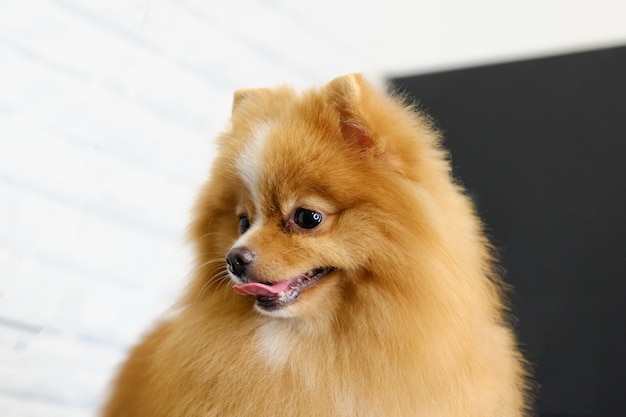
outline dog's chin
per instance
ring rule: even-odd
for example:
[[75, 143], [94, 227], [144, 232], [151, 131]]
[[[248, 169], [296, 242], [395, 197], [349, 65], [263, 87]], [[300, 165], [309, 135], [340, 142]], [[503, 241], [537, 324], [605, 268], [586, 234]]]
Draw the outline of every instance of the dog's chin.
[[292, 278], [280, 281], [272, 282], [255, 281], [245, 282], [241, 282], [241, 279], [235, 279], [234, 291], [243, 296], [255, 296], [255, 309], [263, 314], [280, 317], [291, 317], [296, 315], [297, 305], [299, 304], [301, 295], [317, 285], [335, 271], [335, 267], [328, 266], [326, 267], [316, 268]]

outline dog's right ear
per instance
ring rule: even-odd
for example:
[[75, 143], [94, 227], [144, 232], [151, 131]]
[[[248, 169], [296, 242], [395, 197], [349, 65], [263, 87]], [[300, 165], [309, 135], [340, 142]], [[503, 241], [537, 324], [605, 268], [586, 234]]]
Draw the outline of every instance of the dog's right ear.
[[271, 89], [267, 88], [245, 88], [243, 89], [239, 89], [234, 92], [233, 103], [231, 112], [233, 112], [239, 107], [241, 103], [251, 99], [259, 98], [271, 92]]
[[244, 89], [240, 89], [235, 91], [234, 94], [232, 106], [232, 112], [234, 112], [241, 102], [248, 97], [255, 94], [256, 90], [257, 89], [246, 88]]

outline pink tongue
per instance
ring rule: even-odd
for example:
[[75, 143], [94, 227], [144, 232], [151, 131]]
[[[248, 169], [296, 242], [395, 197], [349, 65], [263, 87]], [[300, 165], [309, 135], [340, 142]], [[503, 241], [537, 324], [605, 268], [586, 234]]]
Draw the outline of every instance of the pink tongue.
[[243, 295], [266, 296], [274, 296], [289, 289], [289, 287], [293, 280], [289, 279], [275, 283], [272, 285], [268, 285], [256, 282], [252, 283], [234, 285], [234, 289], [238, 294]]

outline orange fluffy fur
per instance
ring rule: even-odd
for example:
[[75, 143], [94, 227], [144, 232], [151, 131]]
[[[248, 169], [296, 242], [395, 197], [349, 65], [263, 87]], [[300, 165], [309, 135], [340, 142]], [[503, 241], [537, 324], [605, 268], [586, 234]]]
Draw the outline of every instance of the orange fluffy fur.
[[[288, 87], [238, 91], [235, 95], [231, 124], [218, 140], [219, 150], [209, 181], [201, 191], [190, 233], [197, 249], [197, 265], [192, 282], [175, 317], [162, 321], [132, 352], [117, 378], [104, 417], [331, 416], [517, 417], [527, 415], [525, 368], [506, 318], [503, 296], [487, 239], [467, 197], [453, 179], [445, 151], [427, 119], [399, 99], [378, 91], [357, 75], [345, 75], [320, 88], [297, 93]], [[313, 286], [303, 291], [294, 303], [271, 312], [255, 307], [255, 297], [236, 295], [223, 258], [233, 246], [244, 244], [254, 251], [255, 270], [269, 282], [277, 282], [321, 266], [333, 266], [335, 270]], [[324, 213], [323, 223], [309, 230], [293, 225], [293, 212], [300, 207]], [[247, 214], [252, 227], [240, 236], [238, 215]]]

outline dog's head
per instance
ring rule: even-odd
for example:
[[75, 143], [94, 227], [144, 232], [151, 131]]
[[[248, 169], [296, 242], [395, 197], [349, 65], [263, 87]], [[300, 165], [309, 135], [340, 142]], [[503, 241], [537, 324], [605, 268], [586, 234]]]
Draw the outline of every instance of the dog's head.
[[[253, 300], [257, 310], [270, 315], [290, 317], [330, 310], [345, 297], [353, 296], [355, 286], [374, 285], [367, 282], [380, 271], [396, 263], [406, 264], [406, 249], [398, 249], [409, 237], [416, 221], [414, 205], [407, 189], [420, 180], [420, 170], [414, 168], [428, 159], [423, 152], [441, 152], [434, 146], [436, 135], [399, 102], [379, 92], [357, 75], [347, 75], [336, 79], [322, 88], [299, 93], [285, 87], [238, 91], [235, 95], [230, 128], [219, 138], [220, 152], [213, 168], [212, 178], [200, 200], [194, 232], [199, 244], [202, 264], [210, 264], [210, 258], [223, 253], [234, 291], [243, 296], [242, 300]], [[448, 168], [443, 164], [439, 168], [445, 177]]]

